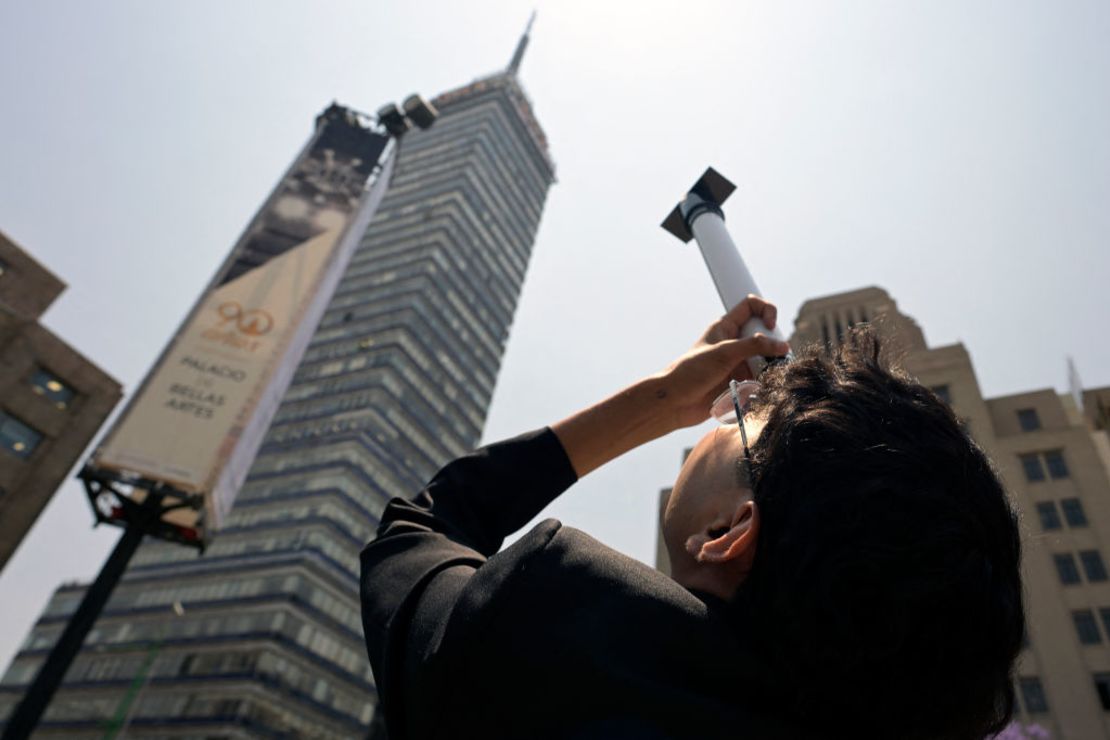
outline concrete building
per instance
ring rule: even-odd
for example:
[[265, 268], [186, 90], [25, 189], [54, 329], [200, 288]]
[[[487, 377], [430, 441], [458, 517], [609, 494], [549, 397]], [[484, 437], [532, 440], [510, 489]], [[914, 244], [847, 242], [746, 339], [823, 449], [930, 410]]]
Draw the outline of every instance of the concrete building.
[[[1024, 535], [1024, 576], [1027, 595], [1028, 643], [1021, 656], [1016, 689], [1022, 724], [1040, 724], [1056, 738], [1087, 740], [1110, 738], [1110, 577], [1107, 564], [1110, 552], [1110, 386], [1061, 394], [1050, 388], [986, 399], [980, 390], [968, 351], [961, 343], [930, 348], [917, 322], [899, 311], [893, 299], [884, 290], [873, 287], [806, 301], [798, 312], [791, 342], [796, 349], [816, 342], [831, 349], [840, 344], [846, 331], [857, 323], [873, 322], [903, 367], [950, 404], [976, 440], [991, 455], [1021, 515]], [[665, 553], [660, 542], [661, 564], [665, 566]], [[661, 507], [669, 491], [661, 492]]]
[[122, 394], [119, 384], [60, 338], [39, 323], [40, 317], [64, 289], [66, 284], [0, 232], [0, 571], [2, 569]]
[[[101, 737], [108, 718], [127, 724], [127, 737], [271, 737], [364, 738], [374, 715], [375, 692], [360, 623], [358, 553], [373, 534], [388, 498], [414, 495], [443, 463], [478, 444], [554, 169], [544, 135], [516, 76], [527, 34], [507, 69], [434, 98], [441, 117], [430, 130], [406, 133], [389, 190], [340, 283], [287, 392], [226, 525], [203, 557], [171, 544], [149, 542], [142, 545], [55, 698], [36, 737]], [[0, 717], [7, 715], [83, 594], [81, 585], [59, 588], [0, 683]]]

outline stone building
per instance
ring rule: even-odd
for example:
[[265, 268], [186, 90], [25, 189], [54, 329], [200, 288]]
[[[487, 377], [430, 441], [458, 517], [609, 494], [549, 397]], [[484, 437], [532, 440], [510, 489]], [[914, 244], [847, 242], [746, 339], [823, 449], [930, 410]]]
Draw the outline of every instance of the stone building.
[[40, 317], [64, 289], [66, 284], [0, 232], [0, 569], [2, 569], [122, 394], [118, 383], [39, 322]]

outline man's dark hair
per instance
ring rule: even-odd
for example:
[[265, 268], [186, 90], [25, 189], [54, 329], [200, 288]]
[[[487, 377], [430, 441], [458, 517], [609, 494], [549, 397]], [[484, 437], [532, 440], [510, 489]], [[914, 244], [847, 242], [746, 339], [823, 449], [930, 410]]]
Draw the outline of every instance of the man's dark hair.
[[758, 408], [767, 422], [752, 449], [754, 494], [760, 515], [760, 533], [752, 569], [737, 595], [745, 624], [767, 668], [769, 685], [788, 701], [790, 711], [820, 734], [851, 737], [980, 739], [1003, 728], [1013, 714], [1013, 667], [1024, 633], [1018, 521], [991, 463], [948, 406], [925, 387], [881, 363], [879, 340], [869, 326], [849, 332], [840, 350], [827, 358], [816, 348], [764, 373]]

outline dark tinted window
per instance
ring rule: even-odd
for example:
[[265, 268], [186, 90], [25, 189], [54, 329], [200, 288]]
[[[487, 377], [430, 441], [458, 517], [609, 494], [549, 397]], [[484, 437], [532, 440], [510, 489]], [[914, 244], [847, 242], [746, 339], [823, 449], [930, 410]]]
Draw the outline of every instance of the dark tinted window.
[[1096, 550], [1087, 550], [1079, 553], [1088, 582], [1098, 582], [1107, 580], [1107, 573], [1102, 559], [1100, 553]]
[[1065, 585], [1070, 585], [1080, 583], [1080, 575], [1074, 557], [1071, 553], [1054, 554], [1054, 561], [1061, 583]]
[[1054, 450], [1044, 453], [1045, 460], [1049, 474], [1054, 479], [1061, 479], [1069, 477], [1069, 472], [1061, 450]]
[[1047, 699], [1045, 695], [1043, 687], [1038, 677], [1021, 677], [1019, 680], [1019, 686], [1022, 700], [1026, 710], [1029, 714], [1035, 714], [1044, 713], [1048, 711]]
[[1037, 453], [1019, 454], [1019, 456], [1027, 481], [1033, 482], [1045, 480], [1045, 474], [1040, 461], [1040, 457]]
[[1110, 673], [1097, 673], [1093, 675], [1096, 690], [1103, 710], [1110, 710]]
[[1088, 523], [1081, 502], [1078, 498], [1062, 499], [1060, 503], [1065, 519], [1070, 527], [1085, 527]]
[[76, 395], [74, 390], [67, 385], [59, 378], [46, 370], [39, 368], [34, 373], [31, 378], [32, 389], [35, 393], [48, 399], [59, 409], [65, 409]]
[[1040, 521], [1043, 530], [1048, 531], [1061, 529], [1062, 526], [1060, 517], [1055, 502], [1051, 501], [1037, 503], [1036, 507]]
[[1079, 610], [1072, 613], [1073, 620], [1079, 641], [1085, 645], [1098, 644], [1102, 641], [1100, 632], [1094, 616], [1091, 610]]
[[38, 432], [26, 424], [3, 412], [0, 412], [0, 446], [8, 452], [18, 457], [26, 459], [31, 455], [42, 440], [42, 434]]
[[951, 405], [951, 397], [949, 385], [939, 385], [931, 388], [932, 392], [945, 403]]
[[1022, 409], [1017, 411], [1017, 414], [1020, 426], [1023, 431], [1032, 431], [1040, 429], [1041, 425], [1037, 413], [1035, 409]]

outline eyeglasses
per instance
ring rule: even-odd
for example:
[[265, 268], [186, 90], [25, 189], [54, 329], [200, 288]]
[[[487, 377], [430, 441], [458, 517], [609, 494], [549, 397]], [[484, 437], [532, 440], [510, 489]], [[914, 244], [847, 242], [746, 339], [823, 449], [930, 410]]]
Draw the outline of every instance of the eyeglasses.
[[758, 399], [758, 395], [761, 389], [761, 384], [756, 381], [748, 380], [742, 381], [730, 380], [729, 389], [720, 395], [713, 403], [710, 410], [711, 415], [722, 425], [730, 425], [735, 424], [739, 426], [744, 456], [743, 465], [749, 486], [751, 488], [751, 456], [743, 417], [750, 409], [753, 402]]

